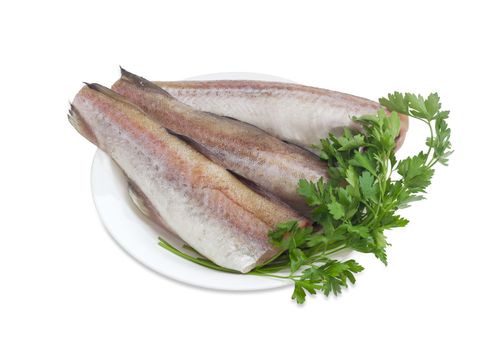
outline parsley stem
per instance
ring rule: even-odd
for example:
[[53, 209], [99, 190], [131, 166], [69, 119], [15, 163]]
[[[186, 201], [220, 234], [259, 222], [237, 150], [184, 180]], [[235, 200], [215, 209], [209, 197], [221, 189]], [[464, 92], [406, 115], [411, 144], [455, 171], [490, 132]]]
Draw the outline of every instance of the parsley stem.
[[286, 275], [285, 276], [281, 275], [277, 275], [259, 271], [261, 270], [253, 270], [247, 273], [247, 275], [263, 276], [276, 278], [285, 279], [291, 279], [293, 280], [292, 276]]
[[428, 160], [431, 152], [433, 148], [434, 140], [434, 131], [431, 122], [421, 119], [421, 120], [425, 121], [429, 128], [430, 132], [430, 139], [429, 146], [428, 150], [426, 154], [426, 161]]
[[159, 236], [159, 245], [163, 248], [177, 255], [178, 256], [195, 263], [199, 265], [207, 267], [211, 269], [220, 271], [224, 272], [235, 273], [239, 273], [239, 272], [219, 266], [212, 262], [206, 259], [194, 257], [188, 254], [182, 252], [170, 244], [165, 240]]

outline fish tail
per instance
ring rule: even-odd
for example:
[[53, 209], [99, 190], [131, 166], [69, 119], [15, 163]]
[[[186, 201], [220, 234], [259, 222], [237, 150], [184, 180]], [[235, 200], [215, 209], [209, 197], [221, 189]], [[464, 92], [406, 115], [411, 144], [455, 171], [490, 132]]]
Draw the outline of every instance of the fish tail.
[[137, 109], [139, 109], [139, 107], [134, 104], [127, 99], [122, 95], [104, 86], [97, 83], [88, 83], [84, 82], [85, 85], [92, 90], [96, 91], [108, 97], [123, 103], [125, 103], [132, 106]]
[[68, 114], [68, 119], [71, 125], [83, 136], [91, 142], [97, 146], [98, 146], [97, 139], [95, 135], [90, 127], [87, 122], [83, 119], [81, 115], [77, 109], [74, 105], [70, 103], [70, 108]]
[[129, 82], [135, 85], [137, 85], [141, 87], [150, 89], [156, 92], [173, 99], [172, 95], [171, 95], [166, 91], [157, 85], [144, 78], [134, 74], [126, 70], [122, 67], [120, 65], [121, 75], [121, 79]]

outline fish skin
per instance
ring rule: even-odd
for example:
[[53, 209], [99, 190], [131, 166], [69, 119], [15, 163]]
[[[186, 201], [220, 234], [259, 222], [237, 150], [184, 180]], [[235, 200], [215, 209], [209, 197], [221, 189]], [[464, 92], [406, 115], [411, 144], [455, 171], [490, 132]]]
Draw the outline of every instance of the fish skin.
[[274, 194], [286, 203], [306, 215], [310, 210], [304, 200], [297, 192], [297, 185], [300, 179], [306, 179], [315, 182], [322, 178], [327, 178], [327, 165], [314, 154], [295, 145], [289, 144], [273, 136], [250, 124], [236, 120], [197, 110], [175, 99], [164, 90], [143, 78], [128, 72], [122, 69], [122, 78], [113, 85], [112, 89], [125, 97], [141, 108], [155, 121], [194, 144], [197, 149], [214, 161], [235, 173], [253, 182], [265, 191]]
[[[212, 81], [158, 81], [154, 83], [167, 91], [175, 98], [197, 109], [234, 118], [254, 125], [281, 139], [311, 150], [318, 152], [310, 146], [319, 144], [320, 139], [327, 137], [329, 132], [339, 136], [345, 127], [360, 130], [360, 126], [352, 121], [351, 117], [367, 114], [375, 114], [381, 107], [378, 103], [361, 97], [330, 90], [289, 83], [245, 80], [216, 80]], [[409, 126], [409, 117], [400, 114], [401, 128], [396, 144], [397, 150], [402, 146]]]
[[287, 207], [273, 202], [249, 189], [222, 167], [214, 163], [147, 117], [143, 111], [114, 92], [97, 84], [90, 84], [81, 89], [74, 99], [68, 118], [73, 126], [84, 136], [112, 157], [139, 191], [134, 192], [144, 194], [157, 217], [155, 221], [179, 236], [197, 251], [218, 265], [244, 273], [272, 258], [279, 251], [268, 242], [267, 232], [282, 221], [297, 220], [303, 225], [307, 223], [298, 213]]

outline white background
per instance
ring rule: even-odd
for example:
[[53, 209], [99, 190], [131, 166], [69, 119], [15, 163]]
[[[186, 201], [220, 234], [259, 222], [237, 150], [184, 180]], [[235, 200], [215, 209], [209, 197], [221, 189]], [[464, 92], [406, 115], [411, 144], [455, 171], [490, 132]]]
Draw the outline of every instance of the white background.
[[[135, 5], [88, 0], [80, 3], [44, 1], [18, 1], [0, 5], [0, 96], [1, 100], [0, 149], [0, 349], [173, 349], [179, 346], [226, 349], [309, 348], [389, 349], [456, 348], [499, 349], [499, 208], [498, 163], [499, 37], [500, 27], [495, 2], [421, 1], [411, 3], [379, 1], [356, 2], [230, 1], [139, 2]], [[359, 276], [357, 285], [338, 298], [311, 297], [302, 308], [290, 301], [291, 288], [257, 293], [231, 293], [202, 290], [162, 278], [127, 256], [110, 238], [99, 222], [91, 197], [89, 175], [95, 148], [72, 129], [65, 118], [69, 102], [85, 80], [109, 85], [119, 76], [118, 65], [149, 78], [171, 80], [220, 71], [251, 71], [281, 76], [304, 84], [325, 87], [375, 99], [391, 91], [440, 92], [444, 106], [452, 111], [450, 121], [455, 152], [448, 168], [439, 168], [426, 200], [403, 213], [412, 221], [408, 227], [391, 233], [388, 268], [370, 258], [360, 258], [368, 268]], [[414, 122], [402, 154], [416, 152], [424, 135]]]

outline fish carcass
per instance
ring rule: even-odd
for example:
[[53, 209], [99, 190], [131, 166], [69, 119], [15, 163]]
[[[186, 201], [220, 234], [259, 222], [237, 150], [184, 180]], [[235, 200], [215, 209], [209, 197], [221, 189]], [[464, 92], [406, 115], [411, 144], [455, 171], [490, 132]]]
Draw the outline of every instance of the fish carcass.
[[[381, 107], [378, 103], [364, 98], [330, 90], [289, 83], [261, 81], [239, 80], [216, 80], [212, 81], [159, 81], [154, 83], [164, 89], [175, 98], [197, 109], [225, 116], [231, 117], [256, 126], [283, 140], [317, 152], [311, 145], [318, 145], [320, 140], [327, 137], [329, 132], [339, 136], [345, 127], [361, 130], [359, 125], [352, 120], [352, 116], [359, 116], [367, 114], [376, 114]], [[408, 116], [400, 115], [400, 133], [395, 147], [400, 148], [403, 142], [409, 126]]]

